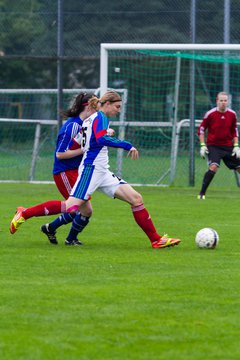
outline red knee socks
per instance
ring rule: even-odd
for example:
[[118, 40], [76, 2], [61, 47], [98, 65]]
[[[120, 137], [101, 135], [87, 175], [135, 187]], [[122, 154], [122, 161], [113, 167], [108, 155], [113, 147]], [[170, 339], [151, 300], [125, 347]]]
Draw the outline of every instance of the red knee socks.
[[37, 217], [41, 216], [52, 215], [64, 212], [66, 211], [66, 207], [65, 202], [56, 200], [57, 201], [53, 200], [54, 201], [48, 201], [28, 208], [23, 211], [23, 216], [25, 220], [26, 220], [32, 217]]
[[142, 229], [146, 234], [152, 243], [157, 240], [159, 240], [160, 236], [157, 232], [149, 214], [147, 210], [142, 203], [141, 205], [133, 207], [132, 208], [133, 215], [137, 223]]

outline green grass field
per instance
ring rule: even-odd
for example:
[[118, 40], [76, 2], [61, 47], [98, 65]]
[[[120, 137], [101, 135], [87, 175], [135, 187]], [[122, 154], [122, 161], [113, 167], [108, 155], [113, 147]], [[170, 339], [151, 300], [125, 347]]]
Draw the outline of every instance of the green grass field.
[[[39, 229], [40, 225], [54, 218], [34, 218], [27, 221], [14, 235], [10, 235], [8, 226], [17, 205], [29, 206], [50, 199], [59, 199], [55, 185], [0, 184], [1, 203], [0, 238], [1, 266], [0, 289], [0, 358], [6, 360], [109, 360], [161, 360], [239, 359], [239, 322], [240, 318], [239, 295], [240, 274], [239, 269], [240, 248], [239, 233], [239, 216], [240, 190], [235, 187], [229, 190], [210, 187], [206, 201], [198, 201], [196, 197], [198, 190], [191, 188], [138, 188], [159, 232], [179, 237], [183, 242], [177, 247], [158, 250], [151, 249], [148, 239], [135, 223], [128, 205], [117, 200], [110, 199], [99, 193], [95, 193], [92, 200], [94, 212], [91, 222], [81, 236], [84, 246], [69, 248], [63, 244], [69, 227], [65, 226], [58, 231], [59, 246], [50, 245]], [[219, 247], [214, 250], [196, 249], [194, 238], [197, 231], [208, 226], [216, 229], [220, 237]]]

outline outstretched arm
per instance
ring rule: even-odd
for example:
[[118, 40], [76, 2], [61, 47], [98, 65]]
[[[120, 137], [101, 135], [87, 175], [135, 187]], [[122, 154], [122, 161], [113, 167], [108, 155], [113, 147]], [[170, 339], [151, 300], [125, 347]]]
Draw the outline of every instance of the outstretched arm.
[[133, 146], [130, 142], [123, 140], [121, 140], [113, 136], [109, 136], [109, 133], [110, 135], [108, 124], [109, 126], [109, 122], [107, 117], [100, 113], [99, 113], [97, 118], [94, 119], [93, 126], [92, 126], [96, 140], [101, 146], [113, 147], [118, 148], [122, 148], [127, 151], [129, 151]]
[[117, 138], [113, 137], [111, 137], [105, 134], [105, 135], [102, 136], [97, 138], [97, 141], [100, 145], [105, 146], [118, 148], [122, 148], [126, 150], [129, 150], [133, 147], [131, 143], [124, 140], [121, 140]]

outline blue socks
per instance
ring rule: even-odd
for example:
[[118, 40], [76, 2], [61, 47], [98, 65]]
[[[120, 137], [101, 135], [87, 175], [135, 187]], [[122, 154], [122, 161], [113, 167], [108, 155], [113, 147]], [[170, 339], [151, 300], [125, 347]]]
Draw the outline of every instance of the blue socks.
[[90, 217], [86, 217], [82, 215], [79, 213], [77, 213], [72, 223], [72, 225], [69, 233], [67, 239], [68, 241], [72, 241], [77, 239], [77, 235], [86, 227], [89, 222]]
[[59, 217], [52, 221], [49, 225], [49, 229], [51, 232], [55, 232], [57, 228], [63, 225], [65, 225], [73, 221], [77, 214], [78, 213], [74, 212], [72, 213], [64, 213], [59, 216]]

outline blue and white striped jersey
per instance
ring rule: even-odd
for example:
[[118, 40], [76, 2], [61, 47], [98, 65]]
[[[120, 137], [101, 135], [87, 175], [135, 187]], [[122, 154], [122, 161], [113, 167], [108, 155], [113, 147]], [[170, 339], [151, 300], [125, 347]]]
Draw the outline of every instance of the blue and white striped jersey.
[[123, 140], [120, 140], [115, 137], [111, 137], [107, 135], [107, 131], [109, 128], [109, 120], [103, 112], [100, 111], [95, 113], [88, 118], [83, 121], [82, 128], [82, 142], [81, 146], [84, 152], [82, 163], [84, 165], [94, 165], [96, 169], [105, 169], [109, 168], [108, 147], [121, 148], [128, 151], [133, 147], [131, 143]]

